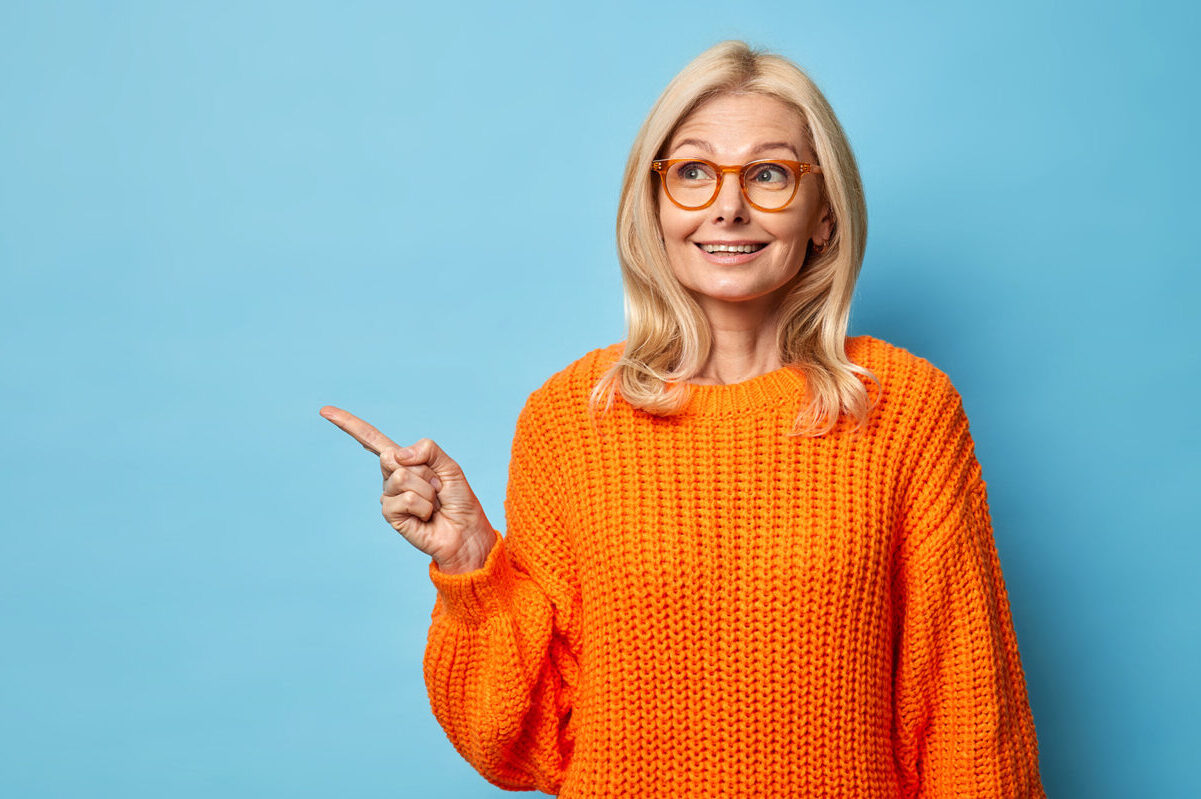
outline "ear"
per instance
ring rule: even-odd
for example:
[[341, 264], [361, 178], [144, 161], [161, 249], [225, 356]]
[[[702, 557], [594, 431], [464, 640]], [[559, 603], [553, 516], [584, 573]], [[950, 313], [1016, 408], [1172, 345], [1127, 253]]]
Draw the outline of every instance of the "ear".
[[819, 246], [824, 246], [828, 245], [833, 233], [834, 225], [834, 217], [831, 205], [827, 202], [823, 206], [818, 225], [812, 238], [814, 245]]

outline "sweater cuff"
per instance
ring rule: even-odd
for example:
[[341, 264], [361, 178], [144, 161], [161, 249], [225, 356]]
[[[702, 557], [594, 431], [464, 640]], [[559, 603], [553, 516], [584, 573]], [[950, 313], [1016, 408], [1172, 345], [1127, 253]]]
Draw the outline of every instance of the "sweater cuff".
[[504, 537], [493, 528], [496, 539], [484, 563], [479, 569], [459, 574], [443, 573], [432, 559], [429, 565], [429, 575], [441, 598], [443, 607], [449, 614], [472, 626], [478, 626], [492, 616], [508, 608], [513, 585], [516, 578], [505, 550]]

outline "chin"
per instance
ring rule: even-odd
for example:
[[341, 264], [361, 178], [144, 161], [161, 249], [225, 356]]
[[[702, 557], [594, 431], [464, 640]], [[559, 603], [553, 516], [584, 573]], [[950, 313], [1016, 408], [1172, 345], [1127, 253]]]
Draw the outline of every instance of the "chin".
[[701, 299], [731, 303], [745, 302], [759, 299], [772, 293], [771, 289], [756, 291], [748, 291], [712, 290], [708, 291], [700, 290], [692, 290], [693, 295], [699, 300]]

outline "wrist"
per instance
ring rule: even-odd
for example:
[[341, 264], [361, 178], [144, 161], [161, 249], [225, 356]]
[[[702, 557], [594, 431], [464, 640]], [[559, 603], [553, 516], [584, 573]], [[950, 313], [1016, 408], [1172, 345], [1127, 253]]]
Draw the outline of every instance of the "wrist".
[[463, 544], [455, 556], [445, 561], [435, 561], [437, 568], [442, 572], [448, 574], [461, 574], [482, 569], [496, 541], [497, 535], [492, 526], [488, 525], [478, 532], [466, 536]]

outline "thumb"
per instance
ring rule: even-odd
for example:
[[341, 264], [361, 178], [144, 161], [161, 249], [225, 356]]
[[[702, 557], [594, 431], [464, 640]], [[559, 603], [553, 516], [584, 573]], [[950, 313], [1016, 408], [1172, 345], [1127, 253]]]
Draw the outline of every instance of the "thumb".
[[409, 466], [422, 464], [426, 464], [439, 477], [442, 484], [460, 479], [462, 474], [459, 465], [451, 458], [432, 440], [428, 438], [424, 438], [414, 444], [397, 450], [396, 457], [400, 464]]
[[398, 459], [396, 450], [390, 448], [386, 448], [381, 452], [380, 459], [380, 465], [383, 476], [386, 480], [401, 466], [400, 459]]

